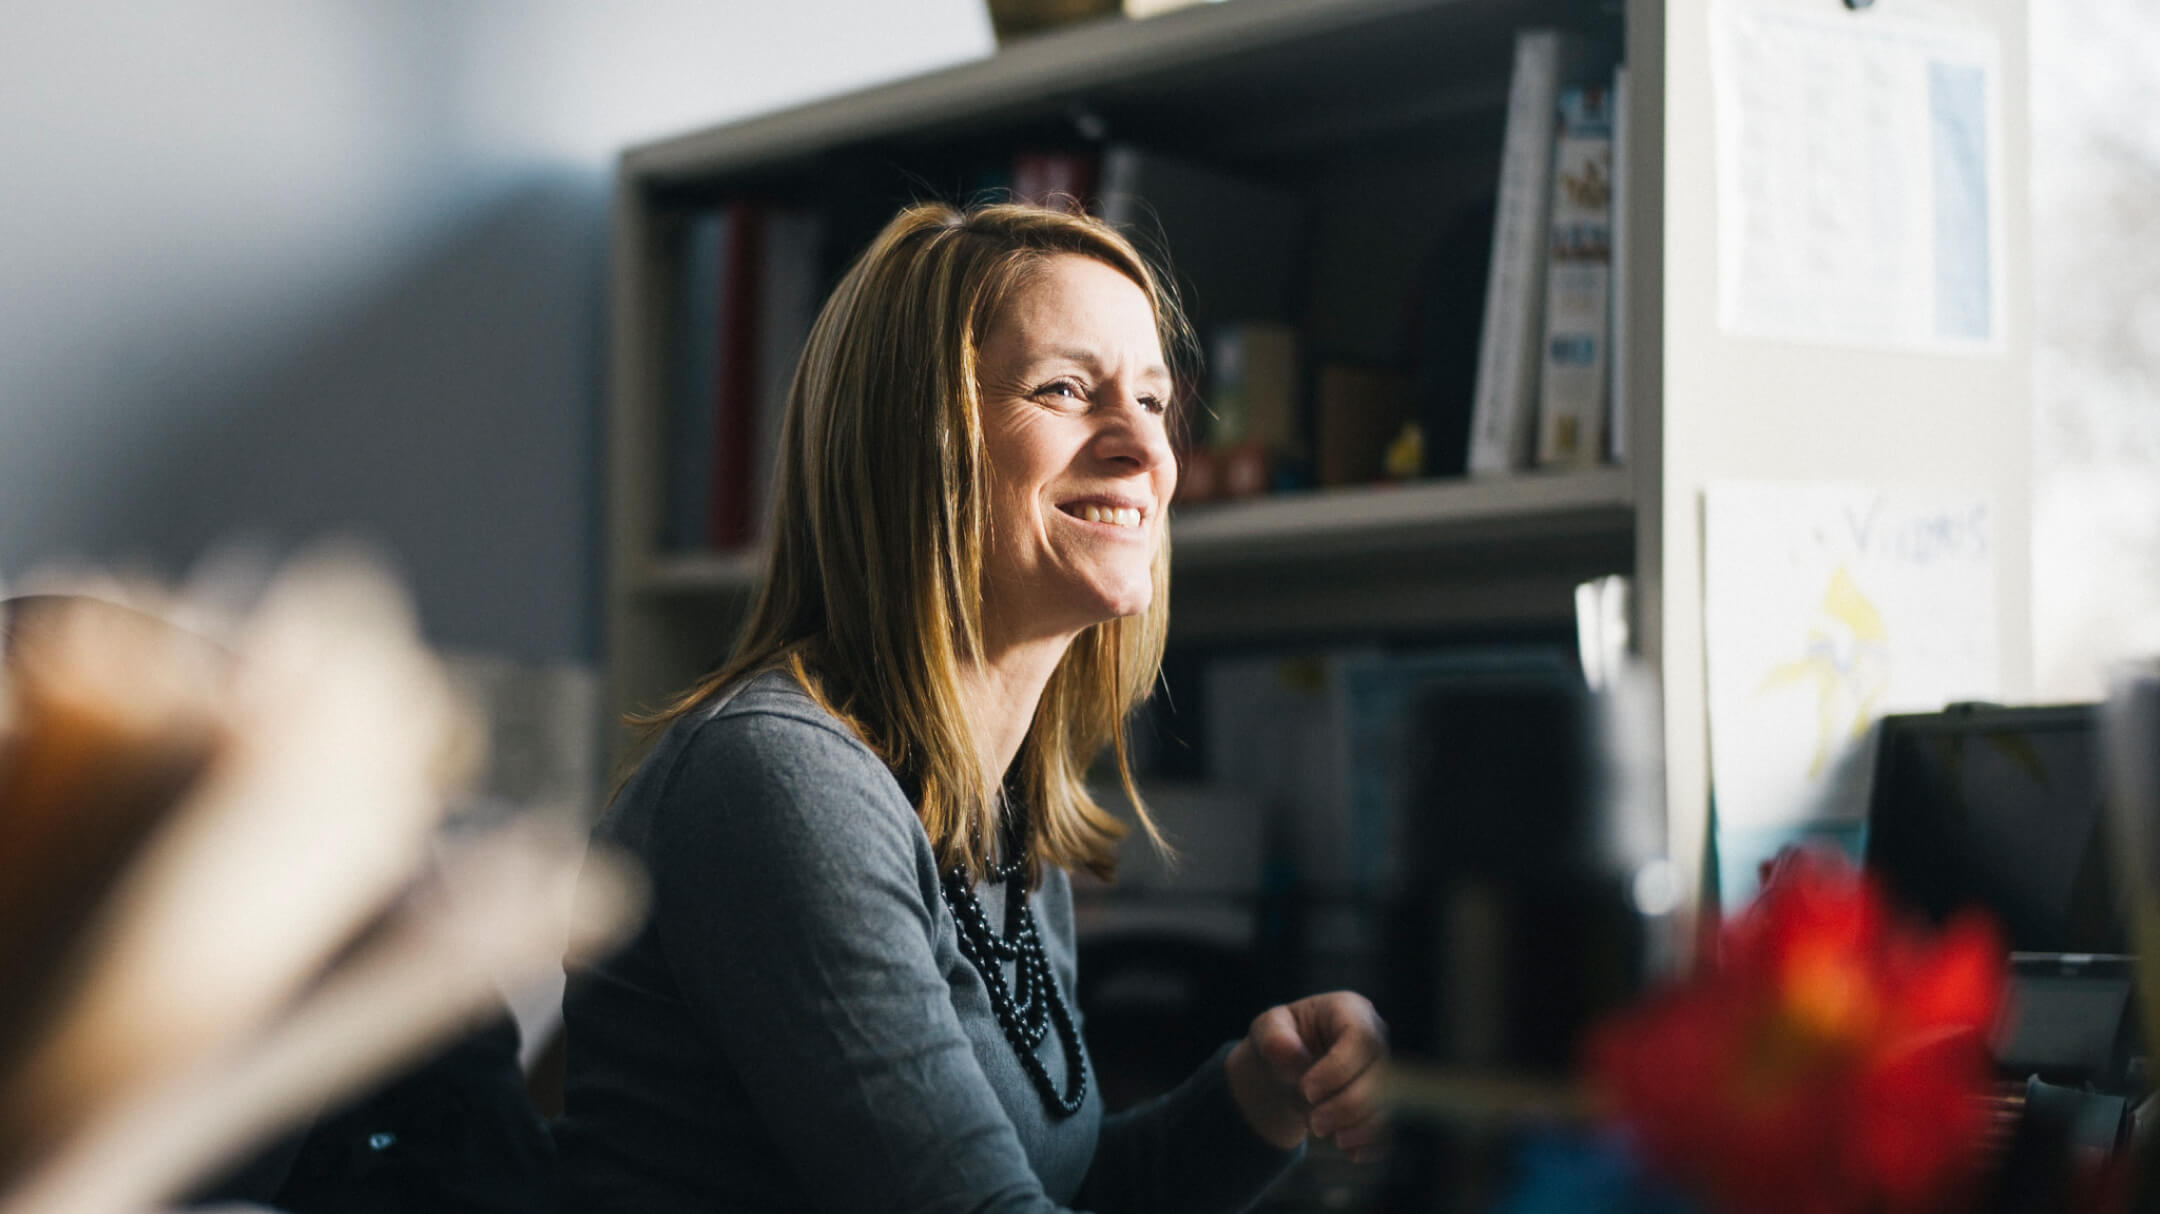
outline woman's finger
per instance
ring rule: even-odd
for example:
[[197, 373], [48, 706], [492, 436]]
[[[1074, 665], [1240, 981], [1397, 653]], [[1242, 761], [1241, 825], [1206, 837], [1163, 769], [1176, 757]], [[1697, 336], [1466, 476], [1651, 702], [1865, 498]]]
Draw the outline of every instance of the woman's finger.
[[1248, 1031], [1248, 1036], [1263, 1063], [1278, 1081], [1298, 1087], [1312, 1066], [1313, 1053], [1300, 1033], [1298, 1021], [1288, 1007], [1276, 1006], [1256, 1017]]
[[1350, 1084], [1386, 1055], [1385, 1027], [1369, 1003], [1357, 995], [1316, 996], [1326, 1004], [1307, 1009], [1306, 1027], [1312, 1030], [1307, 1044], [1320, 1044], [1325, 1052], [1305, 1073], [1300, 1083], [1300, 1092], [1309, 1103], [1319, 1104]]
[[1339, 1131], [1378, 1119], [1382, 1111], [1379, 1067], [1370, 1067], [1342, 1089], [1314, 1106], [1308, 1118], [1308, 1123], [1313, 1133], [1329, 1137]]

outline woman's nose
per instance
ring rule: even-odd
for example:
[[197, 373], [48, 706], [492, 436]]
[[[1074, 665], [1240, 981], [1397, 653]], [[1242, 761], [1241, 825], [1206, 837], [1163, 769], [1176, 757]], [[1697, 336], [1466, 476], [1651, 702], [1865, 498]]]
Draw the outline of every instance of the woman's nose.
[[1163, 415], [1153, 412], [1137, 396], [1121, 393], [1097, 412], [1099, 429], [1092, 444], [1100, 457], [1133, 465], [1135, 469], [1151, 471], [1173, 463], [1174, 455]]

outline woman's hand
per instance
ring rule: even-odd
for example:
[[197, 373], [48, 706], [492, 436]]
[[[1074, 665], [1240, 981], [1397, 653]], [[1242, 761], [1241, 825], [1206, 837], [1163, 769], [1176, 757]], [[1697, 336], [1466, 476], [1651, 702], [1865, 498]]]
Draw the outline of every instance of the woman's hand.
[[1387, 1056], [1386, 1027], [1367, 999], [1352, 992], [1333, 992], [1271, 1008], [1254, 1019], [1246, 1037], [1233, 1048], [1227, 1060], [1229, 1086], [1239, 1110], [1257, 1135], [1280, 1149], [1294, 1148], [1309, 1134], [1330, 1140], [1356, 1162], [1378, 1159], [1384, 1152], [1387, 1124], [1380, 1100], [1380, 1069]]

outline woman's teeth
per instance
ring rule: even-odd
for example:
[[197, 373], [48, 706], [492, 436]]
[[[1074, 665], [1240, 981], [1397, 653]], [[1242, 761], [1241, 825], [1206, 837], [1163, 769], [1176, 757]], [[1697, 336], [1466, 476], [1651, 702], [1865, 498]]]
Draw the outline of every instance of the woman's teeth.
[[1139, 525], [1141, 514], [1139, 508], [1115, 508], [1092, 505], [1085, 505], [1075, 508], [1073, 512], [1087, 521], [1107, 524], [1122, 527], [1134, 527]]

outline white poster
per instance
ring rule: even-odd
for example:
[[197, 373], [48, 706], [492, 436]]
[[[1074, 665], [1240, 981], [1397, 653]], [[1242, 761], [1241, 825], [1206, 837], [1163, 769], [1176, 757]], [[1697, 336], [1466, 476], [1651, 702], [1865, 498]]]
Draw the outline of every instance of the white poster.
[[1999, 39], [1968, 14], [1925, 20], [1916, 4], [1848, 11], [1831, 4], [1803, 10], [1771, 0], [1715, 0], [1710, 11], [1716, 142], [1721, 328], [1736, 335], [1946, 352], [1997, 352], [2004, 348], [2005, 284]]
[[1752, 866], [1798, 834], [1825, 834], [1849, 845], [1856, 839], [1871, 767], [1870, 726], [1884, 713], [1938, 710], [1947, 703], [1999, 695], [1992, 510], [1986, 496], [1822, 486], [1723, 484], [1706, 489], [1704, 502], [1705, 646], [1713, 794], [1727, 903], [1752, 893]]

